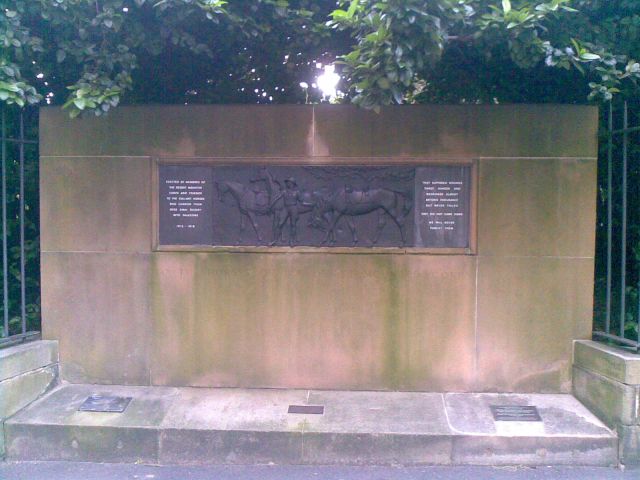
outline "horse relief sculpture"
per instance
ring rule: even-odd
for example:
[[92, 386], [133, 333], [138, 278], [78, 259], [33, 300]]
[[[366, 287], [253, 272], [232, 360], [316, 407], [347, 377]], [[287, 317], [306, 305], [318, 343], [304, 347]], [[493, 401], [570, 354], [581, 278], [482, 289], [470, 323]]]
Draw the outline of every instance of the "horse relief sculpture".
[[[336, 176], [336, 167], [260, 167], [256, 175], [243, 182], [219, 177], [232, 177], [222, 168], [214, 168], [214, 180], [219, 202], [224, 205], [232, 204], [235, 209], [237, 224], [236, 245], [255, 243], [259, 245], [348, 245], [355, 246], [361, 243], [362, 231], [367, 231], [363, 244], [373, 246], [378, 244], [382, 235], [388, 237], [385, 243], [405, 246], [407, 239], [406, 220], [413, 208], [413, 185], [411, 172], [398, 176], [397, 168], [392, 172], [384, 171], [394, 167], [378, 168], [375, 175], [371, 175], [372, 168], [360, 167], [346, 167]], [[305, 188], [299, 185], [298, 177], [304, 177]], [[261, 218], [269, 219], [267, 230]], [[385, 180], [390, 180], [393, 185], [384, 187]], [[244, 167], [235, 167], [236, 178], [238, 173]], [[394, 229], [386, 229], [388, 223], [394, 225]], [[251, 226], [252, 234], [248, 232], [247, 223]], [[223, 226], [228, 229], [230, 225], [226, 221]]]

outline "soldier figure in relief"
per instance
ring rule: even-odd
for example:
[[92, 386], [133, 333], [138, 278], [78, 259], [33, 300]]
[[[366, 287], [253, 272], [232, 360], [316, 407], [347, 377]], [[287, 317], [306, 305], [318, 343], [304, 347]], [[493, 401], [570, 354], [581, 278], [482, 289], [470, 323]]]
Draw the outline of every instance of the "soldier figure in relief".
[[285, 189], [274, 198], [271, 203], [272, 207], [282, 197], [286, 213], [282, 217], [277, 229], [281, 230], [284, 225], [289, 221], [289, 245], [292, 246], [297, 242], [297, 224], [299, 217], [299, 211], [300, 193], [297, 187], [297, 183], [292, 176], [284, 181], [285, 185]]

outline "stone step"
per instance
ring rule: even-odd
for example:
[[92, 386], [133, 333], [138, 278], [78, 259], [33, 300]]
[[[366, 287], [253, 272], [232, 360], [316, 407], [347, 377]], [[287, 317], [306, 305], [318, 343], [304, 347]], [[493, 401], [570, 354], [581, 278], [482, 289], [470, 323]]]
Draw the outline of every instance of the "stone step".
[[[5, 425], [8, 460], [62, 460], [162, 464], [291, 464], [448, 465], [617, 465], [617, 437], [571, 395], [433, 393], [223, 389], [66, 385], [60, 387], [8, 420]], [[536, 405], [542, 422], [494, 422], [489, 405]], [[79, 406], [91, 394], [133, 397], [124, 413], [103, 413], [78, 411]], [[324, 405], [324, 414], [287, 414], [289, 405]]]

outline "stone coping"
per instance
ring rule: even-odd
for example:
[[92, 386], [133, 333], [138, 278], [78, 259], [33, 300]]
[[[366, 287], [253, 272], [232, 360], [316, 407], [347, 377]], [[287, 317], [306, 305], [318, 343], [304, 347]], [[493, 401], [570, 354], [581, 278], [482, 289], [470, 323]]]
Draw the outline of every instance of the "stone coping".
[[58, 363], [58, 342], [53, 340], [40, 340], [0, 349], [0, 382], [34, 370]]
[[628, 385], [640, 385], [640, 355], [629, 351], [621, 347], [615, 347], [598, 342], [589, 340], [574, 340], [574, 365], [584, 369], [612, 379]]

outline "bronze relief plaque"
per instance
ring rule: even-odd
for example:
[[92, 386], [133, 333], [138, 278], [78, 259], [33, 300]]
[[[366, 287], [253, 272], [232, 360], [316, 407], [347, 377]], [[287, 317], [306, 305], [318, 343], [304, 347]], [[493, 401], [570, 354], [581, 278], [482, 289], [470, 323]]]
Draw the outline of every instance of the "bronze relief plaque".
[[469, 248], [471, 177], [471, 165], [314, 166], [310, 165], [213, 165], [165, 164], [158, 164], [158, 237], [160, 245], [195, 246], [296, 246]]

